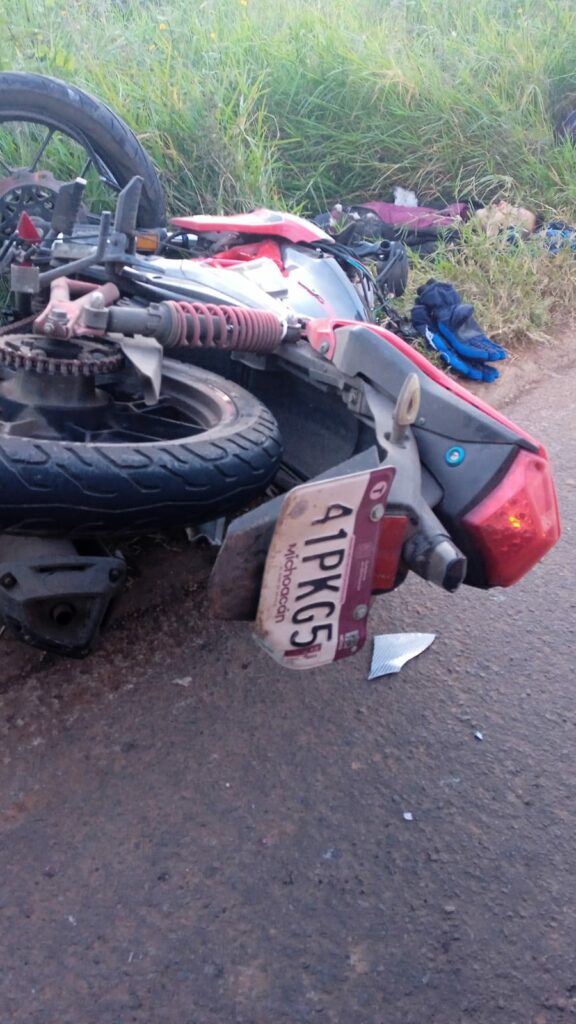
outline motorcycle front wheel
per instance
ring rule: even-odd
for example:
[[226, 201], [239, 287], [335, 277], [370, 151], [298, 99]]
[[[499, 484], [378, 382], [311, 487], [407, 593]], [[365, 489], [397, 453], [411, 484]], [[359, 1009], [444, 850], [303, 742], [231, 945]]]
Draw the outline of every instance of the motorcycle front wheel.
[[54, 78], [25, 72], [0, 72], [0, 239], [11, 237], [22, 211], [50, 222], [56, 196], [63, 182], [79, 176], [87, 180], [86, 201], [91, 212], [113, 208], [115, 195], [136, 175], [143, 177], [143, 187], [137, 222], [140, 228], [164, 226], [166, 217], [162, 188], [155, 167], [134, 133], [106, 104], [77, 87]]

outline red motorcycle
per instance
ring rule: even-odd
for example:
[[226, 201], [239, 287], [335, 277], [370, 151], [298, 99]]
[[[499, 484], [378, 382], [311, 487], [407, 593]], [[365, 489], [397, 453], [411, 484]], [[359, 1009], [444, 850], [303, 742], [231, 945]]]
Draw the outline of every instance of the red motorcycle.
[[[317, 666], [355, 654], [365, 642], [370, 601], [400, 585], [410, 571], [444, 588], [510, 586], [540, 560], [559, 538], [558, 507], [546, 451], [537, 441], [437, 369], [399, 337], [374, 322], [374, 299], [403, 289], [406, 266], [402, 246], [375, 246], [373, 275], [357, 257], [303, 218], [265, 210], [228, 217], [178, 217], [166, 227], [161, 189], [153, 166], [131, 131], [102, 103], [63, 82], [27, 74], [0, 74], [0, 241], [0, 273], [7, 284], [0, 340], [0, 607], [5, 624], [24, 642], [67, 655], [87, 654], [126, 578], [125, 538], [161, 530], [200, 529], [219, 547], [209, 584], [212, 611], [219, 618], [253, 620], [255, 636], [279, 662], [295, 669]], [[78, 159], [76, 179], [66, 182], [62, 164]], [[93, 211], [106, 203], [105, 191], [114, 196], [115, 214]]]

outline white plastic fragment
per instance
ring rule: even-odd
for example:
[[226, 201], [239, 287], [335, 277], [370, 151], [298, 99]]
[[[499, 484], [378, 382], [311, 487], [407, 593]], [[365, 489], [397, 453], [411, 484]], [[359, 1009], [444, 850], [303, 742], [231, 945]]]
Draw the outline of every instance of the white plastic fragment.
[[397, 634], [383, 634], [375, 636], [373, 654], [368, 679], [371, 680], [386, 675], [398, 673], [407, 662], [425, 651], [435, 641], [436, 635], [427, 633], [399, 633]]
[[186, 677], [176, 678], [172, 680], [172, 684], [180, 686], [186, 688], [189, 686], [192, 681], [192, 676], [184, 676]]
[[414, 191], [405, 188], [397, 185], [393, 190], [394, 198], [394, 204], [396, 205], [408, 207], [418, 207], [418, 199]]

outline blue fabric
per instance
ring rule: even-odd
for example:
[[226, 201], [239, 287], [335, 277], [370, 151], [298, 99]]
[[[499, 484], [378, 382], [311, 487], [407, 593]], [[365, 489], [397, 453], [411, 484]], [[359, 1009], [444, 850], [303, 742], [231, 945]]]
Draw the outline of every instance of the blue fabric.
[[486, 382], [492, 382], [500, 376], [496, 368], [478, 362], [473, 364], [460, 357], [451, 347], [442, 335], [428, 331], [424, 337], [430, 348], [437, 352], [441, 359], [452, 369], [468, 379]]
[[485, 335], [473, 316], [474, 307], [463, 302], [457, 290], [450, 284], [431, 280], [418, 289], [418, 301], [412, 310], [412, 324], [418, 332], [452, 369], [470, 379], [491, 382], [499, 376], [498, 371], [485, 363], [505, 359], [507, 354], [505, 350]]
[[[507, 354], [503, 348], [481, 333], [474, 333], [469, 337], [459, 337], [458, 333], [452, 330], [443, 322], [438, 322], [438, 329], [460, 355], [467, 359], [487, 361], [499, 361], [506, 358]], [[476, 325], [472, 318], [468, 318], [468, 327], [474, 329]]]
[[576, 251], [576, 229], [568, 225], [561, 221], [552, 221], [545, 230], [544, 237], [549, 251], [554, 255], [563, 249], [567, 248]]

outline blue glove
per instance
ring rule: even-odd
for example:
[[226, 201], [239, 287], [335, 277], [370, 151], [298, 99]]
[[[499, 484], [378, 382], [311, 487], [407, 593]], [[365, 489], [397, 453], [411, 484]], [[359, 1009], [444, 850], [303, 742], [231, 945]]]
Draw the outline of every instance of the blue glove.
[[497, 361], [505, 359], [507, 355], [505, 350], [485, 335], [473, 316], [474, 310], [473, 306], [462, 302], [461, 296], [452, 285], [431, 280], [417, 290], [419, 303], [426, 307], [430, 322], [437, 332], [443, 335], [457, 354], [468, 360]]
[[429, 320], [429, 315], [426, 307], [422, 305], [415, 305], [412, 310], [412, 323], [414, 327], [423, 338], [431, 349], [437, 352], [441, 359], [452, 369], [469, 379], [486, 382], [491, 382], [498, 378], [499, 374], [495, 368], [486, 365], [477, 359], [473, 362], [461, 357], [442, 334], [433, 330]]

